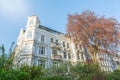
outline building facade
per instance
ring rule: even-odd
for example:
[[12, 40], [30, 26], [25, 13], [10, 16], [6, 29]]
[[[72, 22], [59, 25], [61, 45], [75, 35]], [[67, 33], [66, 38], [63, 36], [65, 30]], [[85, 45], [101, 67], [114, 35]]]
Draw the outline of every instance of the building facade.
[[[37, 16], [32, 16], [28, 17], [26, 28], [25, 30], [21, 29], [17, 42], [17, 45], [15, 51], [16, 52], [15, 57], [14, 63], [17, 64], [17, 63], [21, 64], [36, 65], [36, 66], [40, 65], [44, 68], [47, 68], [52, 66], [53, 65], [59, 66], [62, 62], [71, 62], [73, 64], [80, 62], [78, 63], [85, 63], [89, 58], [90, 60], [90, 56], [86, 50], [82, 45], [78, 45], [76, 44], [70, 39], [65, 36], [66, 35], [62, 33], [51, 29], [41, 25], [39, 20]], [[101, 67], [104, 71], [113, 71], [116, 67], [116, 63], [115, 65], [111, 64], [114, 62], [114, 59], [112, 63], [112, 59], [109, 55], [105, 54], [98, 54], [97, 57], [99, 63]]]

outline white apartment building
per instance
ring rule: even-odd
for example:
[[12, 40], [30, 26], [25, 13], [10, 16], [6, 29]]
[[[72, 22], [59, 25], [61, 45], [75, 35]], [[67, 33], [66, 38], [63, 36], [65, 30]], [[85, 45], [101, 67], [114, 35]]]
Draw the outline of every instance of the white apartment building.
[[[51, 29], [41, 25], [41, 24], [37, 16], [31, 16], [29, 17], [28, 18], [26, 28], [25, 30], [21, 29], [17, 42], [17, 44], [15, 52], [16, 52], [15, 57], [15, 64], [19, 63], [20, 64], [26, 64], [33, 65], [33, 64], [37, 66], [37, 65], [41, 65], [43, 68], [47, 68], [53, 65], [58, 65], [58, 66], [63, 62], [70, 62], [74, 64], [75, 63], [83, 63], [87, 61], [90, 57], [90, 55], [86, 52], [85, 48], [84, 48], [80, 45], [78, 45], [74, 44], [71, 40], [64, 36], [66, 35], [62, 33]], [[114, 70], [111, 61], [110, 57], [107, 56], [109, 55], [98, 55], [98, 62], [99, 62], [101, 67], [102, 67], [104, 71], [112, 71]], [[100, 57], [102, 57], [103, 59], [107, 59], [101, 61]], [[105, 57], [106, 56], [108, 57]]]

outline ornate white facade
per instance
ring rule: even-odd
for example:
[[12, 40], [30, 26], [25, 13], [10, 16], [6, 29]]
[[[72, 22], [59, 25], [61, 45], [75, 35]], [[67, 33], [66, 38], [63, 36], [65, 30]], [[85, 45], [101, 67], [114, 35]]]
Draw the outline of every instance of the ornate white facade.
[[[40, 26], [40, 22], [37, 16], [29, 16], [28, 19], [27, 23], [26, 28], [25, 30], [21, 29], [20, 34], [17, 41], [16, 51], [15, 58], [15, 62], [13, 63], [17, 63], [21, 64], [25, 63], [26, 64], [33, 65], [33, 64], [37, 66], [37, 65], [41, 65], [43, 68], [47, 68], [53, 65], [61, 65], [59, 64], [65, 61], [68, 61], [74, 64], [75, 63], [80, 62], [78, 63], [83, 63], [87, 61], [90, 57], [90, 56], [86, 51], [81, 45], [77, 45], [75, 44], [69, 39], [64, 36], [66, 35], [62, 33], [48, 28], [41, 25]], [[112, 62], [111, 58], [107, 55], [98, 55], [98, 61], [103, 70], [108, 71], [112, 71], [115, 69], [112, 67], [116, 67], [116, 65], [113, 65]], [[101, 57], [104, 59], [108, 58], [105, 60], [101, 61], [100, 57]], [[105, 57], [106, 56], [108, 57]]]

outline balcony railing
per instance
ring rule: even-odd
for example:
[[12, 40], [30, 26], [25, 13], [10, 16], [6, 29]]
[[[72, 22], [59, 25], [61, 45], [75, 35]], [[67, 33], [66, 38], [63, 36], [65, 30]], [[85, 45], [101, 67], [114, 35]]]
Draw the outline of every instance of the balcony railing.
[[61, 48], [61, 47], [60, 43], [51, 42], [51, 47], [57, 48]]
[[51, 59], [58, 60], [62, 60], [62, 56], [60, 55], [56, 55], [52, 54], [51, 57]]

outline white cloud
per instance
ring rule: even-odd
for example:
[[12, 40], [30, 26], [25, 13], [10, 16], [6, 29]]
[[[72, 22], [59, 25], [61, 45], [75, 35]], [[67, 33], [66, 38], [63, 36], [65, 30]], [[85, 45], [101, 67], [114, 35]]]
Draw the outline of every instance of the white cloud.
[[25, 15], [29, 12], [29, 6], [27, 1], [25, 0], [0, 0], [0, 14], [2, 14], [4, 16], [14, 18], [14, 17], [18, 17], [19, 15], [19, 17]]

